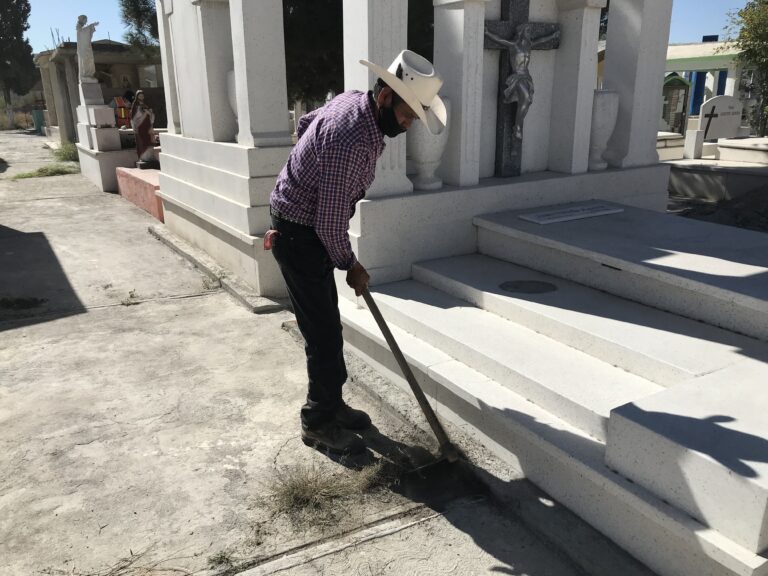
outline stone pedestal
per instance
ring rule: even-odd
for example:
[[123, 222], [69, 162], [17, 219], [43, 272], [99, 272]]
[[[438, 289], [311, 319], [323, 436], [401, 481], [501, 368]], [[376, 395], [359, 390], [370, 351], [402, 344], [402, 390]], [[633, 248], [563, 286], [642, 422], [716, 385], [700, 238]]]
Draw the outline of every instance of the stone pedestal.
[[480, 169], [480, 130], [481, 124], [484, 24], [486, 0], [434, 0], [435, 12], [435, 32], [434, 65], [445, 81], [441, 91], [452, 103], [451, 130], [441, 166], [440, 173], [447, 184], [465, 186], [478, 184]]
[[620, 105], [616, 129], [610, 141], [605, 156], [611, 166], [623, 168], [657, 163], [656, 140], [662, 104], [661, 99], [672, 6], [672, 0], [614, 0], [611, 5], [605, 64], [604, 89], [619, 91]]
[[117, 180], [115, 169], [121, 166], [132, 166], [136, 160], [136, 153], [134, 149], [122, 150], [119, 130], [116, 127], [115, 111], [103, 103], [102, 87], [96, 82], [84, 82], [80, 82], [79, 89], [81, 104], [76, 109], [79, 159], [82, 173], [103, 191], [112, 192], [117, 191]]
[[102, 92], [101, 85], [97, 82], [91, 82], [87, 83], [83, 82], [79, 86], [80, 105], [104, 105], [104, 97]]
[[687, 129], [685, 137], [684, 154], [684, 158], [689, 159], [697, 159], [702, 157], [704, 141], [704, 130]]
[[[345, 90], [353, 90], [368, 91], [377, 79], [368, 68], [360, 64], [359, 60], [364, 59], [380, 65], [386, 68], [407, 45], [407, 2], [400, 0], [344, 0], [343, 8], [344, 20], [344, 66]], [[386, 148], [377, 165], [375, 180], [367, 194], [367, 198], [387, 196], [413, 192], [413, 187], [406, 175], [406, 139], [403, 134], [393, 139], [386, 138]]]

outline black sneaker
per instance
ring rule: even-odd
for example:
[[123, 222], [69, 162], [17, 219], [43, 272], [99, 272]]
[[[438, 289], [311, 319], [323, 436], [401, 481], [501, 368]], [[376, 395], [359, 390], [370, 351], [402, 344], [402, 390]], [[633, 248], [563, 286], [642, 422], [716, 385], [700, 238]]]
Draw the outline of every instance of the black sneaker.
[[337, 423], [343, 428], [349, 430], [365, 430], [371, 426], [371, 420], [367, 413], [361, 410], [354, 409], [342, 402], [341, 406], [334, 412], [334, 417]]
[[302, 441], [308, 446], [315, 448], [323, 449], [335, 454], [360, 454], [366, 450], [365, 443], [356, 435], [341, 427], [335, 420], [321, 426], [310, 428], [302, 424]]

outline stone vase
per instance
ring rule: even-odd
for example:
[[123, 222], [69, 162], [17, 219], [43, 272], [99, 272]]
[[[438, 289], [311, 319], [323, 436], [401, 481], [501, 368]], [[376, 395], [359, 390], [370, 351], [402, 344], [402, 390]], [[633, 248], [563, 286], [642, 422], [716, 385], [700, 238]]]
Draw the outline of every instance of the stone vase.
[[424, 122], [415, 121], [407, 132], [406, 153], [408, 161], [415, 174], [411, 179], [415, 190], [434, 190], [442, 188], [443, 182], [435, 173], [439, 166], [447, 143], [451, 117], [450, 112], [450, 102], [444, 98], [448, 122], [440, 134], [436, 135], [431, 134]]
[[593, 105], [593, 109], [588, 167], [590, 171], [597, 171], [606, 169], [608, 164], [603, 158], [609, 140], [615, 128], [619, 109], [619, 93], [611, 90], [595, 90]]

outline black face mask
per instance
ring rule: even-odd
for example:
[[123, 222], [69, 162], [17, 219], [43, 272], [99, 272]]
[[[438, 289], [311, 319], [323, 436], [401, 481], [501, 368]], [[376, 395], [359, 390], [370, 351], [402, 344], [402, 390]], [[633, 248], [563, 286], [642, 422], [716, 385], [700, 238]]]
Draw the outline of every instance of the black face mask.
[[378, 120], [378, 125], [384, 134], [390, 138], [394, 138], [407, 130], [403, 128], [398, 123], [394, 109], [391, 105], [390, 107], [382, 107], [380, 110], [380, 114]]

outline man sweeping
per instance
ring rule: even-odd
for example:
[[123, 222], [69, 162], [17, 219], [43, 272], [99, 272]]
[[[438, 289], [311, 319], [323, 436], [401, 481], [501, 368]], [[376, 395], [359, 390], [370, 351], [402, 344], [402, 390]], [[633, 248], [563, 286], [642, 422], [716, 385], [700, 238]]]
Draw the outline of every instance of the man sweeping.
[[308, 378], [308, 392], [306, 402], [301, 409], [302, 438], [305, 444], [339, 454], [353, 454], [365, 451], [365, 444], [356, 433], [369, 427], [372, 421], [365, 412], [351, 408], [342, 400], [342, 388], [347, 378], [337, 292], [333, 272], [335, 268], [346, 271], [346, 282], [359, 296], [370, 280], [369, 275], [352, 250], [348, 234], [349, 223], [357, 205], [374, 180], [376, 164], [385, 147], [384, 136], [393, 138], [407, 130], [415, 119], [425, 122], [430, 132], [437, 134], [445, 128], [446, 108], [437, 94], [443, 82], [429, 61], [407, 49], [399, 54], [388, 69], [366, 61], [359, 61], [379, 76], [374, 88], [370, 92], [348, 91], [338, 96], [323, 107], [302, 117], [297, 130], [299, 139], [278, 178], [270, 198], [272, 229], [267, 235], [264, 245], [270, 246], [286, 283], [299, 328], [305, 340]]

